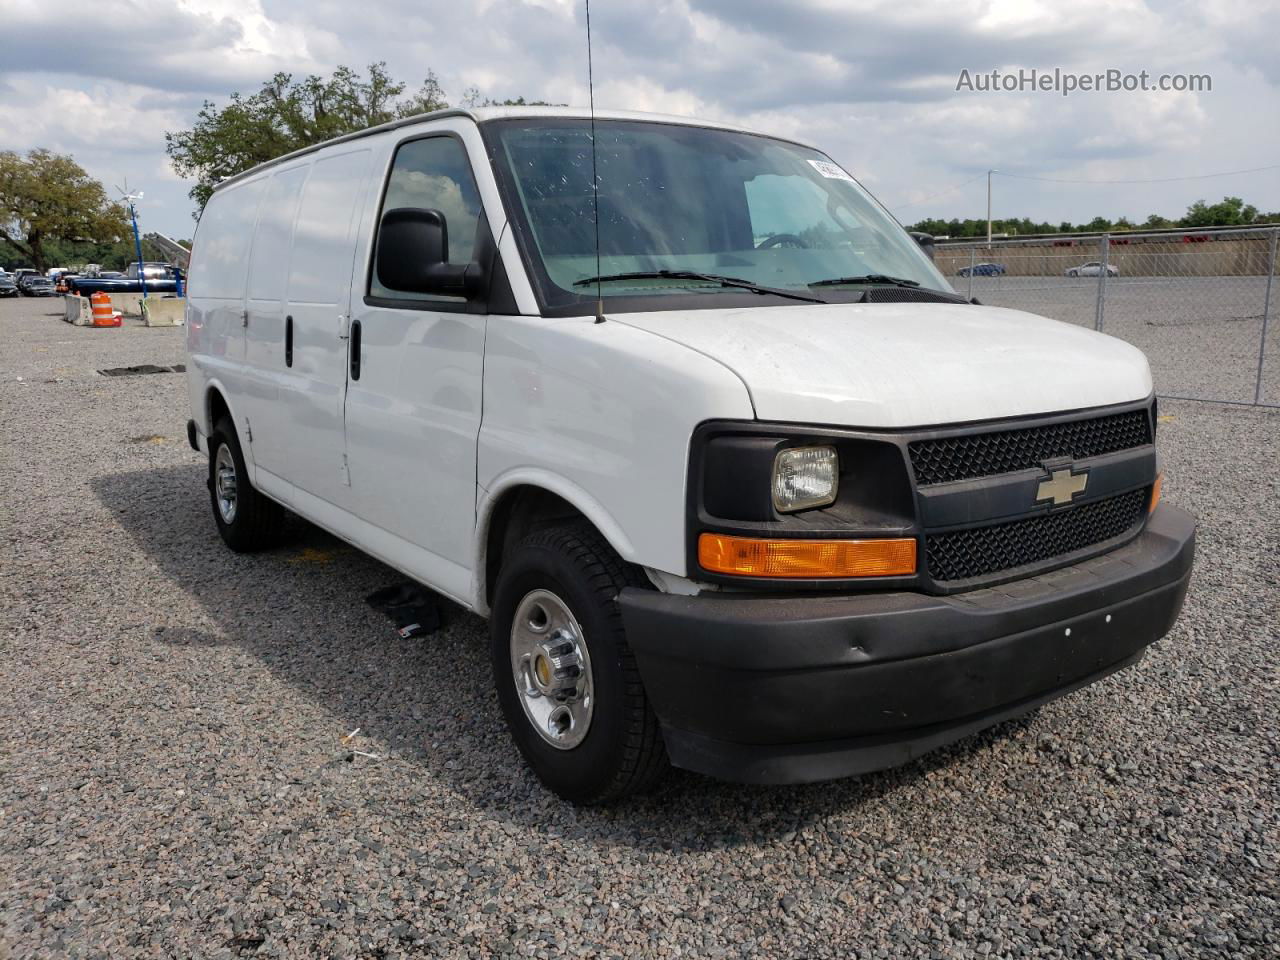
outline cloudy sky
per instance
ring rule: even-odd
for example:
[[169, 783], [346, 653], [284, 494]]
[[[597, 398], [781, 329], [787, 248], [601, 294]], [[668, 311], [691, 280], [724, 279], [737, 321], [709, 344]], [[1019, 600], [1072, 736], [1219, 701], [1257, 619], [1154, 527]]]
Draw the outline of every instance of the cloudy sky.
[[[985, 170], [1061, 180], [1169, 180], [1157, 183], [1059, 183], [997, 176], [994, 214], [1051, 220], [1180, 215], [1194, 199], [1238, 195], [1266, 210], [1280, 211], [1280, 61], [1274, 47], [1280, 0], [944, 0], [593, 0], [597, 105], [721, 118], [815, 143], [844, 165], [908, 223], [926, 216], [985, 217]], [[275, 71], [328, 73], [335, 65], [386, 60], [393, 75], [415, 86], [431, 68], [454, 98], [473, 85], [492, 98], [519, 96], [581, 105], [587, 102], [582, 0], [125, 0], [5, 0], [0, 36], [0, 149], [50, 148], [70, 153], [103, 182], [146, 189], [139, 212], [145, 228], [189, 238], [192, 206], [164, 154], [164, 132], [189, 127], [202, 101], [254, 90]], [[956, 91], [959, 75], [1020, 69], [1210, 74], [1209, 92], [993, 93]], [[1268, 166], [1270, 170], [1198, 180], [1172, 179]]]

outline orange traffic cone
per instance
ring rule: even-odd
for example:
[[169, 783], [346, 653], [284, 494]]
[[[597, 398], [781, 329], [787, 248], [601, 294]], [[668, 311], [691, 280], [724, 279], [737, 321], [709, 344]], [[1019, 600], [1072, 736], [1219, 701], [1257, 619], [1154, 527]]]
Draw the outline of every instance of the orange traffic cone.
[[100, 291], [91, 295], [92, 313], [92, 325], [96, 327], [118, 327], [122, 325], [121, 316], [113, 311], [110, 295]]

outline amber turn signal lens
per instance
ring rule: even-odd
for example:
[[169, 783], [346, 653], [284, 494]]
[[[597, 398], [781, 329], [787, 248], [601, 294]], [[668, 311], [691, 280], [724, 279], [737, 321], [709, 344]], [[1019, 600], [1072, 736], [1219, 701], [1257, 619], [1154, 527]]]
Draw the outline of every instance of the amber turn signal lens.
[[1149, 512], [1154, 512], [1161, 498], [1163, 474], [1158, 473], [1152, 488], [1150, 503], [1149, 508]]
[[912, 538], [844, 540], [810, 540], [748, 538], [709, 533], [702, 533], [698, 543], [699, 564], [706, 570], [717, 573], [746, 576], [777, 578], [855, 578], [913, 574], [916, 569], [916, 540]]

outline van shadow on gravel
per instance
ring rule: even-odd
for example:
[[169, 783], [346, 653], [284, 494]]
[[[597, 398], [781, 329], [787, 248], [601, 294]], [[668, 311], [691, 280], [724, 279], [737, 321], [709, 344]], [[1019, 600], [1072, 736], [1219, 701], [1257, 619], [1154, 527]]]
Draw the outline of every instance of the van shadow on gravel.
[[603, 810], [576, 810], [542, 788], [524, 765], [506, 732], [493, 691], [485, 621], [455, 607], [447, 613], [445, 627], [432, 635], [400, 638], [391, 622], [364, 602], [373, 590], [403, 581], [402, 575], [309, 524], [291, 517], [289, 541], [277, 549], [254, 555], [235, 555], [222, 544], [211, 517], [203, 464], [102, 475], [91, 482], [96, 494], [150, 562], [194, 599], [217, 626], [217, 634], [177, 625], [159, 609], [153, 627], [158, 643], [212, 646], [234, 644], [260, 661], [277, 677], [340, 721], [343, 730], [361, 729], [365, 735], [388, 745], [392, 756], [421, 766], [421, 776], [440, 778], [478, 809], [532, 831], [567, 830], [599, 842], [647, 848], [713, 849], [777, 837], [878, 798], [952, 764], [974, 764], [991, 745], [1028, 727], [1031, 718], [1010, 721], [896, 770], [826, 784], [765, 788], [722, 783], [676, 770], [655, 793]]

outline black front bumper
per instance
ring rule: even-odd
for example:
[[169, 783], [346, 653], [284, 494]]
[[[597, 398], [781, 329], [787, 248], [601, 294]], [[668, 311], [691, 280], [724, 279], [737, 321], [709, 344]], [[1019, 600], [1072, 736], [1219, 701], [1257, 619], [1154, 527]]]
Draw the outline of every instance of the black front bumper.
[[1173, 626], [1187, 589], [1194, 555], [1195, 520], [1181, 509], [1162, 504], [1136, 540], [1112, 552], [1069, 567], [995, 587], [945, 597], [906, 592], [836, 596], [768, 597], [724, 593], [687, 597], [628, 588], [619, 597], [627, 634], [674, 764], [722, 778], [757, 783], [809, 782], [890, 767], [1072, 691], [1132, 662]]

